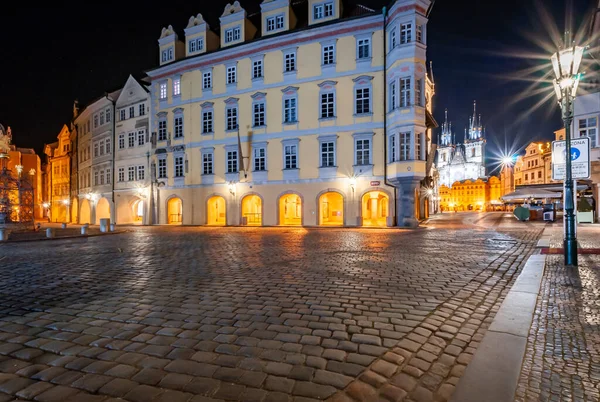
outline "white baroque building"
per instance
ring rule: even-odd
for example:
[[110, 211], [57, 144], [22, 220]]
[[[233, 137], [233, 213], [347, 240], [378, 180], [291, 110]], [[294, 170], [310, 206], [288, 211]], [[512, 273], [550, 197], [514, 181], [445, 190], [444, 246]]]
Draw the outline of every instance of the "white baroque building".
[[437, 168], [439, 173], [439, 185], [444, 185], [451, 188], [453, 183], [469, 179], [474, 180], [486, 177], [485, 156], [485, 147], [486, 141], [484, 137], [484, 129], [481, 122], [481, 115], [477, 116], [476, 111], [476, 103], [474, 102], [473, 116], [469, 118], [469, 127], [465, 131], [465, 136], [464, 143], [460, 144], [456, 142], [456, 138], [452, 131], [452, 124], [448, 120], [448, 113], [446, 109], [445, 114], [445, 121], [442, 126], [442, 132], [438, 142]]

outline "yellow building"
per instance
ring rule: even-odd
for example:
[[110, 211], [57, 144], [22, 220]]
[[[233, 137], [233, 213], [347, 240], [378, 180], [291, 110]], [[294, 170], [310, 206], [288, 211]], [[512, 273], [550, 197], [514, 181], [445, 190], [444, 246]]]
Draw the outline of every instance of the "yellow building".
[[537, 184], [548, 184], [552, 182], [552, 165], [551, 152], [552, 150], [550, 142], [532, 142], [526, 147], [524, 155], [518, 156], [514, 166], [514, 186]]
[[47, 174], [46, 178], [49, 191], [49, 199], [44, 201], [49, 204], [49, 210], [48, 217], [51, 222], [71, 222], [71, 202], [70, 198], [71, 182], [71, 133], [67, 125], [64, 125], [57, 137], [57, 141], [45, 146], [44, 152], [47, 156]]
[[502, 183], [501, 179], [492, 175], [489, 179], [465, 180], [453, 183], [452, 187], [448, 187], [444, 185], [440, 186], [439, 192], [440, 196], [440, 207], [442, 211], [488, 211], [498, 209], [502, 204], [500, 199], [504, 192], [506, 186]]
[[180, 40], [172, 27], [164, 28], [159, 40], [160, 67], [147, 72], [151, 80], [152, 158], [152, 193], [156, 223], [224, 225], [261, 225], [414, 226], [428, 214], [429, 201], [422, 196], [422, 186], [432, 174], [431, 127], [436, 126], [431, 114], [434, 86], [427, 73], [426, 58], [428, 0], [398, 0], [388, 10], [376, 11], [363, 6], [350, 7], [337, 0], [294, 2], [287, 0], [265, 0], [255, 21], [237, 2], [227, 5], [220, 19], [220, 35], [213, 32], [200, 14], [190, 19], [185, 31], [185, 41]]

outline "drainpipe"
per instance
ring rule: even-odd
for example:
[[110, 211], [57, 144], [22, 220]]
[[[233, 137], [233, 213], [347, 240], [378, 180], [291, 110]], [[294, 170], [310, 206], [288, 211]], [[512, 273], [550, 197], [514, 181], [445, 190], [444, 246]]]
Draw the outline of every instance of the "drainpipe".
[[110, 101], [112, 105], [112, 134], [112, 154], [111, 183], [111, 187], [112, 207], [114, 212], [115, 222], [111, 222], [116, 224], [117, 210], [115, 200], [115, 177], [116, 141], [116, 100], [111, 99], [108, 93], [105, 94], [106, 99]]
[[387, 7], [383, 7], [382, 11], [383, 17], [383, 90], [384, 117], [383, 121], [384, 127], [384, 143], [383, 147], [384, 151], [384, 183], [389, 186], [393, 187], [394, 190], [393, 203], [394, 216], [396, 220], [396, 227], [399, 223], [399, 218], [397, 214], [398, 210], [397, 205], [397, 187], [392, 184], [388, 181], [388, 174], [387, 163], [388, 157], [387, 122], [387, 45], [387, 35], [386, 31]]

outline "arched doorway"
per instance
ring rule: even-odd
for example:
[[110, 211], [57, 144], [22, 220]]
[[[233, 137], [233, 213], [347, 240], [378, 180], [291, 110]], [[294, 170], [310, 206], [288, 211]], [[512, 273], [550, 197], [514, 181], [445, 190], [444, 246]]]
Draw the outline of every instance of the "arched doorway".
[[182, 203], [181, 199], [177, 197], [173, 197], [168, 200], [167, 205], [167, 224], [182, 224]]
[[90, 203], [87, 199], [83, 199], [81, 203], [79, 221], [80, 224], [91, 224], [91, 208]]
[[110, 205], [107, 199], [103, 197], [104, 198], [100, 198], [96, 206], [96, 224], [100, 224], [100, 219], [110, 219]]
[[389, 198], [387, 194], [381, 191], [371, 191], [364, 194], [362, 198], [362, 216], [363, 226], [378, 227], [387, 227], [387, 221], [389, 202]]
[[249, 226], [262, 226], [262, 199], [258, 195], [252, 194], [245, 196], [242, 200], [242, 223]]
[[80, 222], [78, 220], [79, 203], [77, 198], [73, 198], [71, 202], [70, 208], [71, 214], [71, 221], [72, 223], [76, 223]]
[[207, 204], [207, 225], [220, 225], [222, 226], [226, 225], [226, 205], [224, 197], [220, 196], [213, 196], [208, 199]]
[[286, 194], [280, 197], [279, 202], [279, 224], [287, 226], [290, 225], [302, 225], [302, 201], [298, 194], [290, 193], [291, 194]]
[[140, 199], [136, 199], [131, 205], [131, 214], [133, 222], [139, 224], [143, 223], [144, 211], [145, 205], [144, 200]]
[[326, 226], [343, 226], [344, 222], [344, 198], [339, 192], [326, 192], [319, 197], [319, 224]]

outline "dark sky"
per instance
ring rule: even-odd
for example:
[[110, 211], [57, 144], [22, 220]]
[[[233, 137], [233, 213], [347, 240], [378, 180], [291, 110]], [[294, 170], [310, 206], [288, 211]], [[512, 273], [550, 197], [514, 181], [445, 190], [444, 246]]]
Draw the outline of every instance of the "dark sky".
[[[15, 144], [24, 147], [34, 147], [41, 152], [44, 143], [54, 142], [62, 126], [71, 118], [73, 100], [77, 97], [82, 105], [124, 84], [129, 73], [139, 73], [158, 65], [158, 38], [162, 27], [171, 24], [178, 32], [181, 39], [189, 17], [201, 12], [214, 30], [228, 0], [182, 1], [171, 0], [159, 8], [143, 2], [126, 2], [111, 4], [89, 3], [53, 3], [43, 8], [31, 8], [27, 5], [3, 7], [0, 73], [0, 123], [11, 126]], [[519, 146], [534, 139], [551, 138], [561, 122], [554, 99], [532, 113], [527, 110], [542, 97], [532, 96], [516, 104], [510, 102], [526, 92], [529, 82], [515, 80], [510, 77], [540, 61], [502, 55], [524, 51], [540, 54], [544, 52], [531, 38], [546, 39], [548, 35], [532, 0], [437, 0], [431, 13], [428, 28], [428, 59], [432, 61], [436, 86], [434, 114], [441, 125], [445, 108], [448, 108], [458, 139], [462, 139], [467, 120], [472, 111], [472, 101], [476, 99], [488, 136], [488, 154], [496, 150], [496, 144], [515, 143]], [[562, 31], [565, 23], [565, 9], [572, 9], [576, 24], [593, 6], [594, 0], [544, 1], [544, 5]], [[260, 0], [240, 0], [247, 11], [259, 10]], [[389, 3], [381, 0], [362, 0], [362, 4], [376, 8]]]

